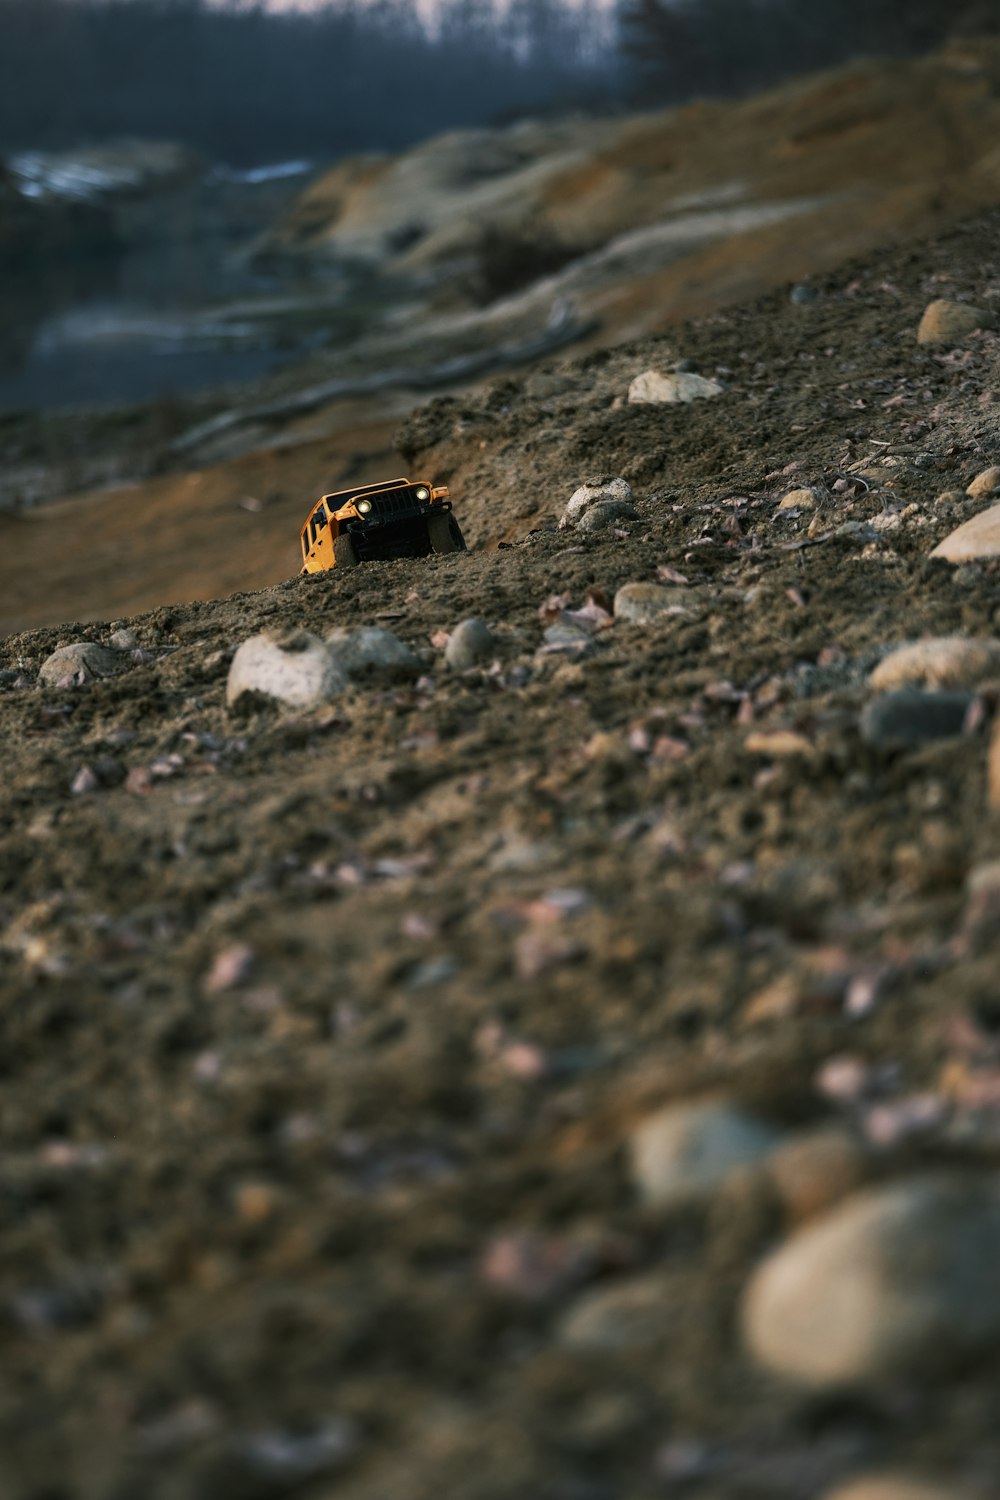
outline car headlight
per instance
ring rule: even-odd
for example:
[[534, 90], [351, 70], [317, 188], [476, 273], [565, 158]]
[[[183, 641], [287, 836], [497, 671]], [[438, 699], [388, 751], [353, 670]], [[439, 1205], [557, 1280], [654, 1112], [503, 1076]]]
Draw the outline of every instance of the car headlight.
[[416, 496], [419, 501], [427, 501], [430, 497], [429, 490], [425, 487], [420, 487], [416, 489]]
[[362, 499], [357, 502], [356, 508], [359, 514], [366, 515], [372, 510], [372, 502], [368, 499]]

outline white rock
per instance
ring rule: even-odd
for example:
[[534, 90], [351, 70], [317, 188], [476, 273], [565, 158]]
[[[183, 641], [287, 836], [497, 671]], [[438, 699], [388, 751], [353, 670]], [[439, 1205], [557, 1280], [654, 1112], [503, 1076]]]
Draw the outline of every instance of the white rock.
[[681, 615], [690, 614], [694, 598], [690, 590], [680, 587], [665, 587], [656, 583], [634, 582], [620, 586], [615, 595], [613, 609], [615, 618], [629, 622], [647, 624], [664, 615]]
[[39, 682], [44, 685], [57, 687], [78, 686], [98, 678], [110, 677], [122, 671], [127, 664], [119, 652], [88, 642], [76, 642], [57, 649], [42, 664], [38, 674]]
[[262, 633], [243, 642], [233, 657], [228, 676], [226, 694], [227, 705], [234, 706], [245, 693], [257, 692], [295, 709], [308, 709], [329, 701], [347, 688], [350, 683], [345, 670], [327, 644], [314, 634], [303, 630], [281, 639]]
[[697, 400], [713, 398], [722, 394], [724, 388], [716, 381], [691, 373], [673, 373], [665, 375], [657, 371], [649, 370], [634, 378], [629, 386], [628, 401], [632, 404], [687, 404]]
[[965, 493], [969, 497], [977, 499], [994, 495], [1000, 488], [1000, 467], [993, 466], [979, 473], [967, 487]]
[[763, 1367], [813, 1388], [871, 1384], [901, 1375], [910, 1380], [947, 1371], [975, 1353], [1000, 1342], [1000, 1179], [992, 1177], [973, 1185], [935, 1175], [857, 1194], [797, 1233], [759, 1267], [745, 1291], [741, 1317], [748, 1346]]
[[658, 1207], [670, 1207], [708, 1196], [738, 1169], [760, 1162], [774, 1149], [781, 1137], [777, 1130], [721, 1100], [670, 1106], [646, 1118], [634, 1130], [630, 1139], [631, 1173], [638, 1192], [646, 1203]]
[[452, 632], [445, 649], [445, 661], [453, 671], [463, 671], [492, 659], [496, 651], [496, 642], [492, 633], [484, 622], [476, 618], [471, 618], [461, 622]]
[[338, 627], [327, 634], [326, 641], [339, 667], [350, 676], [374, 673], [393, 676], [420, 675], [422, 665], [415, 653], [391, 632], [380, 627], [363, 626], [354, 628]]
[[110, 645], [118, 650], [127, 651], [138, 649], [140, 643], [134, 632], [127, 628], [120, 628], [112, 633], [110, 637]]
[[596, 505], [608, 503], [616, 503], [621, 506], [629, 507], [633, 498], [631, 488], [624, 479], [617, 477], [599, 480], [578, 487], [569, 499], [560, 522], [562, 528], [576, 525], [585, 511]]
[[871, 687], [882, 692], [913, 685], [935, 688], [974, 687], [983, 681], [1000, 673], [1000, 641], [954, 637], [939, 637], [903, 645], [890, 652], [874, 669], [870, 678]]
[[1000, 555], [1000, 505], [994, 505], [965, 522], [941, 541], [929, 555], [957, 564]]

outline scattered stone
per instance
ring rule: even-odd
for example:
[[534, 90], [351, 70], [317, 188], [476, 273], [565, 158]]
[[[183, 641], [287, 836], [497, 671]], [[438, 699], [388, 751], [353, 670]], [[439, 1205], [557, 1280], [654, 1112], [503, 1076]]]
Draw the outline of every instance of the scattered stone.
[[82, 765], [71, 782], [71, 792], [75, 795], [85, 795], [95, 792], [99, 787], [99, 780], [93, 769], [87, 765]]
[[43, 661], [38, 674], [39, 681], [42, 685], [63, 688], [83, 685], [96, 679], [110, 677], [123, 671], [127, 663], [119, 652], [88, 642], [77, 642], [59, 648]]
[[853, 1195], [841, 1206], [798, 1232], [758, 1267], [744, 1294], [743, 1325], [750, 1349], [762, 1366], [804, 1385], [818, 1388], [871, 1383], [899, 1376], [911, 1380], [943, 1373], [1000, 1341], [1000, 1179], [954, 1182], [942, 1176], [919, 1178]]
[[628, 402], [632, 404], [688, 404], [697, 400], [714, 398], [722, 394], [724, 388], [717, 381], [703, 377], [695, 373], [677, 372], [665, 375], [657, 371], [649, 370], [634, 378], [628, 389]]
[[810, 488], [798, 488], [786, 494], [777, 507], [778, 511], [801, 510], [815, 510], [817, 502], [815, 492]]
[[631, 488], [622, 477], [598, 478], [581, 486], [569, 498], [559, 525], [564, 528], [578, 525], [583, 515], [594, 506], [618, 506], [617, 514], [624, 514], [630, 511], [633, 497]]
[[925, 310], [917, 331], [918, 343], [925, 345], [946, 345], [955, 346], [976, 330], [994, 327], [994, 318], [990, 312], [969, 304], [947, 299], [940, 299], [931, 302]]
[[979, 473], [967, 487], [965, 493], [970, 498], [979, 499], [994, 495], [1000, 488], [1000, 467], [994, 466]]
[[354, 628], [339, 627], [329, 632], [326, 641], [336, 662], [350, 677], [367, 675], [406, 676], [418, 676], [423, 668], [420, 660], [410, 648], [390, 631], [378, 626], [363, 626]]
[[745, 742], [745, 748], [748, 752], [767, 755], [780, 758], [794, 755], [813, 754], [814, 747], [807, 737], [797, 732], [787, 730], [759, 731], [749, 734]]
[[246, 694], [259, 693], [295, 709], [307, 709], [319, 706], [333, 699], [350, 685], [347, 673], [339, 658], [319, 636], [303, 630], [279, 639], [266, 634], [254, 636], [241, 644], [234, 656], [229, 669], [226, 693], [227, 704], [233, 708]]
[[952, 505], [962, 503], [965, 497], [961, 490], [953, 489], [949, 489], [940, 493], [935, 499], [934, 503], [937, 505]]
[[580, 1279], [587, 1269], [589, 1259], [583, 1247], [564, 1237], [533, 1230], [517, 1230], [499, 1234], [490, 1240], [481, 1257], [479, 1272], [481, 1279], [496, 1292], [527, 1302], [541, 1302], [561, 1293]]
[[492, 659], [496, 651], [496, 641], [488, 626], [476, 617], [461, 622], [450, 635], [445, 651], [445, 661], [452, 671], [463, 671]]
[[821, 1500], [969, 1500], [967, 1492], [951, 1484], [941, 1484], [899, 1474], [883, 1473], [856, 1478], [832, 1491], [827, 1491]]
[[767, 1173], [791, 1220], [796, 1223], [815, 1217], [860, 1187], [864, 1181], [867, 1157], [863, 1146], [847, 1129], [834, 1126], [815, 1130], [794, 1137], [774, 1150], [767, 1159]]
[[1000, 641], [959, 637], [939, 637], [905, 644], [891, 651], [873, 670], [870, 680], [871, 686], [878, 691], [890, 691], [911, 685], [929, 688], [972, 688], [1000, 673]]
[[234, 1455], [258, 1482], [263, 1479], [278, 1493], [341, 1467], [355, 1457], [360, 1445], [360, 1435], [356, 1426], [350, 1419], [337, 1416], [308, 1431], [297, 1429], [271, 1429], [246, 1434], [234, 1443]]
[[633, 1131], [630, 1142], [632, 1180], [644, 1202], [655, 1207], [672, 1207], [705, 1197], [739, 1169], [759, 1163], [774, 1149], [781, 1137], [775, 1129], [722, 1100], [669, 1106], [644, 1119]]
[[929, 555], [958, 565], [1000, 555], [1000, 505], [994, 505], [963, 523], [942, 540]]
[[248, 980], [254, 966], [254, 952], [247, 944], [234, 943], [218, 952], [203, 982], [203, 988], [206, 994], [217, 994], [236, 987]]
[[110, 645], [118, 650], [128, 652], [139, 649], [140, 643], [138, 638], [132, 630], [127, 628], [122, 628], [114, 631], [110, 637]]
[[557, 1335], [560, 1342], [572, 1349], [599, 1352], [611, 1352], [659, 1344], [667, 1349], [682, 1317], [683, 1309], [678, 1287], [664, 1274], [651, 1274], [633, 1278], [586, 1293], [571, 1307], [559, 1324]]
[[959, 737], [968, 732], [971, 710], [978, 700], [972, 693], [903, 689], [877, 698], [863, 712], [860, 723], [861, 736], [869, 745], [886, 750], [908, 750], [936, 740]]
[[694, 597], [691, 590], [681, 587], [665, 587], [658, 583], [634, 582], [620, 586], [615, 595], [613, 607], [614, 617], [631, 623], [648, 624], [664, 615], [690, 615]]

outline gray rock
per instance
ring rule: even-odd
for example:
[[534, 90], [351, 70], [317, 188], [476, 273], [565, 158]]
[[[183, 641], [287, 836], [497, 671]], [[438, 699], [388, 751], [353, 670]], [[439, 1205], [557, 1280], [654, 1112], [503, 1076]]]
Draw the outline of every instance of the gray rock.
[[890, 652], [871, 673], [871, 686], [878, 691], [889, 691], [911, 685], [933, 688], [974, 687], [1000, 673], [1000, 641], [959, 637], [939, 637], [903, 645]]
[[308, 709], [330, 701], [349, 686], [349, 678], [336, 655], [325, 642], [315, 635], [303, 630], [279, 639], [264, 633], [250, 638], [237, 649], [229, 669], [226, 693], [227, 704], [234, 706], [247, 693], [259, 693], [294, 709]]
[[613, 610], [615, 618], [633, 623], [648, 624], [663, 616], [670, 615], [687, 615], [691, 613], [694, 597], [691, 591], [682, 587], [668, 587], [648, 582], [632, 582], [621, 586], [615, 594]]
[[627, 482], [619, 477], [608, 477], [588, 482], [576, 489], [569, 500], [559, 524], [561, 528], [571, 527], [577, 525], [586, 511], [598, 504], [616, 504], [629, 507], [633, 498], [631, 489]]
[[656, 1273], [629, 1279], [606, 1288], [599, 1288], [580, 1297], [563, 1318], [558, 1329], [558, 1340], [570, 1349], [609, 1352], [659, 1344], [667, 1345], [678, 1326], [682, 1313], [679, 1289], [666, 1275]]
[[354, 628], [338, 627], [327, 634], [326, 641], [341, 669], [352, 677], [363, 675], [418, 676], [422, 670], [422, 664], [414, 652], [391, 632], [380, 627], [363, 626]]
[[955, 345], [961, 342], [977, 329], [986, 329], [994, 327], [994, 317], [990, 312], [972, 305], [947, 299], [937, 299], [928, 305], [922, 317], [917, 334], [918, 343], [925, 345]]
[[759, 1267], [746, 1288], [742, 1309], [743, 1328], [750, 1351], [763, 1366], [794, 1381], [816, 1388], [872, 1384], [894, 1377], [917, 1378], [935, 1376], [1000, 1343], [1000, 1179], [994, 1176], [972, 1183], [934, 1175], [860, 1193], [794, 1235]]
[[113, 676], [124, 670], [127, 664], [120, 652], [87, 642], [76, 642], [57, 649], [41, 665], [38, 676], [40, 683], [47, 686], [59, 687], [78, 686], [97, 679]]
[[496, 651], [496, 641], [488, 626], [476, 617], [461, 622], [450, 635], [445, 651], [446, 664], [454, 671], [463, 671], [492, 659]]
[[814, 303], [818, 298], [818, 293], [816, 289], [804, 284], [797, 284], [791, 290], [789, 300], [794, 306], [805, 306]]
[[968, 713], [975, 700], [975, 694], [963, 692], [937, 692], [914, 689], [902, 689], [881, 696], [868, 705], [861, 716], [860, 731], [865, 742], [878, 748], [900, 750], [912, 749], [931, 741], [960, 737], [965, 732]]
[[110, 637], [110, 645], [118, 650], [128, 652], [138, 649], [140, 644], [138, 638], [132, 630], [127, 628], [122, 628], [114, 631]]
[[577, 525], [577, 529], [582, 532], [592, 532], [604, 529], [616, 521], [637, 519], [637, 513], [631, 505], [620, 501], [604, 501], [593, 506], [583, 513]]
[[929, 555], [933, 558], [940, 558], [951, 563], [962, 564], [1000, 555], [1000, 505], [994, 505], [965, 522], [943, 539]]
[[667, 374], [649, 370], [634, 378], [629, 386], [628, 399], [629, 404], [688, 404], [698, 400], [716, 398], [723, 393], [723, 387], [716, 381], [697, 374], [678, 372]]
[[816, 506], [816, 495], [813, 489], [808, 487], [801, 487], [793, 490], [784, 496], [777, 507], [778, 511], [801, 510], [814, 510]]
[[709, 1196], [735, 1172], [764, 1160], [782, 1138], [777, 1130], [722, 1100], [670, 1106], [649, 1116], [636, 1127], [630, 1139], [631, 1175], [639, 1194], [647, 1204], [658, 1207], [672, 1207]]

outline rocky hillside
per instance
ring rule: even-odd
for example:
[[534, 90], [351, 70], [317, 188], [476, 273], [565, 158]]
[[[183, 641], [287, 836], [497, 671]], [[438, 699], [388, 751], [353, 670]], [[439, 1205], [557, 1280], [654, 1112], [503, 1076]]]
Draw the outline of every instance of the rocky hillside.
[[398, 438], [407, 464], [449, 481], [476, 551], [282, 582], [262, 592], [9, 636], [0, 649], [5, 805], [0, 838], [0, 977], [4, 1105], [0, 1489], [13, 1500], [303, 1496], [341, 1500], [662, 1500], [992, 1500], [1000, 1464], [995, 1408], [1000, 1364], [1000, 1026], [996, 998], [1000, 692], [996, 291], [999, 215], [991, 212], [927, 243], [880, 254], [817, 281], [812, 301], [777, 294], [610, 352], [596, 351], [420, 412]]

